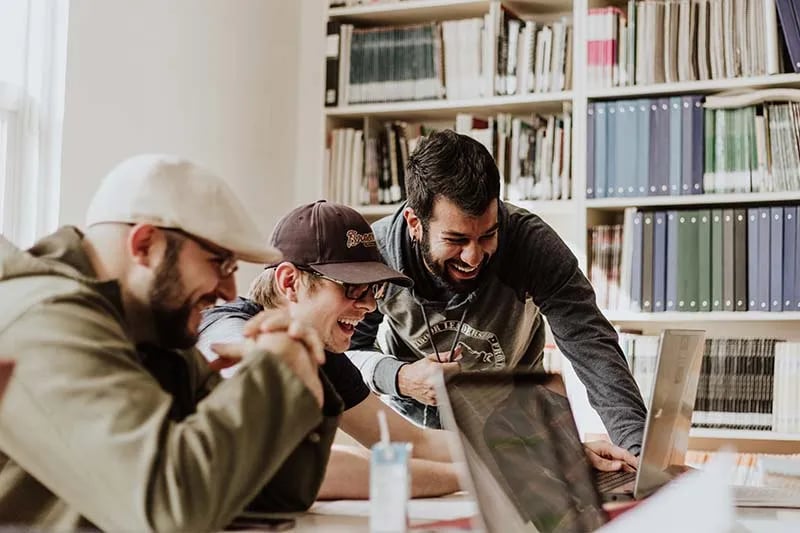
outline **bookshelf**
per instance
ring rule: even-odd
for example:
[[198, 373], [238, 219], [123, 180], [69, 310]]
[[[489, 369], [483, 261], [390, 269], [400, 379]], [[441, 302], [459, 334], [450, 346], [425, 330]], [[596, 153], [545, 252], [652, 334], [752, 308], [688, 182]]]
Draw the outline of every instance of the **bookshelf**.
[[656, 196], [632, 198], [615, 198], [587, 199], [585, 203], [586, 207], [591, 209], [616, 211], [629, 207], [672, 207], [722, 205], [762, 204], [800, 202], [800, 191], [795, 192], [745, 193], [689, 195], [681, 197], [667, 196]]
[[[588, 271], [590, 244], [587, 230], [596, 225], [620, 222], [625, 208], [681, 209], [712, 208], [735, 205], [741, 207], [800, 203], [800, 191], [709, 194], [610, 198], [586, 198], [588, 132], [587, 111], [592, 103], [631, 98], [651, 98], [688, 95], [705, 95], [731, 90], [773, 88], [800, 88], [800, 74], [789, 73], [599, 88], [589, 80], [587, 44], [590, 28], [589, 8], [613, 6], [624, 10], [629, 2], [617, 0], [519, 0], [501, 2], [525, 19], [530, 18], [547, 23], [565, 15], [572, 25], [572, 71], [571, 86], [561, 91], [472, 98], [341, 105], [324, 108], [326, 134], [343, 127], [368, 129], [383, 121], [429, 122], [435, 126], [452, 125], [458, 112], [490, 116], [505, 112], [516, 116], [537, 113], [557, 113], [569, 109], [572, 117], [571, 194], [567, 200], [510, 201], [541, 216], [556, 229], [576, 255], [583, 270]], [[636, 328], [647, 334], [655, 334], [665, 327], [685, 326], [705, 328], [713, 335], [764, 337], [776, 336], [791, 341], [800, 341], [800, 312], [720, 311], [693, 313], [672, 312], [650, 313], [606, 310], [607, 319], [623, 328]], [[363, 26], [391, 26], [482, 17], [489, 12], [491, 0], [408, 0], [328, 9], [327, 20]], [[692, 429], [691, 443], [697, 449], [714, 449], [725, 442], [734, 441], [742, 451], [765, 451], [800, 452], [800, 435], [736, 430]], [[395, 212], [395, 205], [352, 205], [372, 220]], [[327, 167], [331, 158], [321, 150], [319, 156]], [[587, 426], [587, 432], [598, 429]]]
[[[489, 9], [490, 0], [408, 0], [404, 1], [379, 3], [342, 7], [336, 7], [328, 9], [328, 19], [364, 24], [379, 25], [398, 25], [435, 20], [458, 19], [483, 16]], [[535, 12], [541, 14], [558, 13], [572, 10], [572, 0], [514, 0], [502, 2], [517, 12]]]
[[612, 99], [642, 96], [648, 96], [678, 94], [709, 94], [736, 89], [762, 89], [780, 87], [800, 87], [800, 77], [796, 74], [788, 73], [754, 77], [744, 77], [729, 79], [679, 82], [650, 85], [641, 85], [600, 89], [589, 89], [587, 96], [592, 99]]
[[743, 322], [764, 323], [767, 328], [769, 323], [781, 322], [800, 322], [800, 312], [791, 311], [783, 312], [763, 312], [755, 311], [737, 312], [715, 311], [698, 313], [694, 312], [662, 312], [658, 313], [615, 311], [605, 311], [604, 314], [609, 321], [620, 324], [625, 323], [652, 323], [656, 324], [693, 323], [701, 322], [710, 323], [726, 322], [724, 323]]
[[414, 120], [449, 119], [459, 112], [502, 113], [526, 113], [537, 112], [546, 113], [559, 111], [564, 103], [571, 103], [573, 99], [572, 91], [563, 92], [490, 97], [465, 100], [435, 100], [415, 102], [404, 102], [381, 104], [369, 104], [351, 105], [340, 108], [326, 108], [325, 114], [331, 119], [357, 119], [368, 116], [385, 120], [397, 119]]

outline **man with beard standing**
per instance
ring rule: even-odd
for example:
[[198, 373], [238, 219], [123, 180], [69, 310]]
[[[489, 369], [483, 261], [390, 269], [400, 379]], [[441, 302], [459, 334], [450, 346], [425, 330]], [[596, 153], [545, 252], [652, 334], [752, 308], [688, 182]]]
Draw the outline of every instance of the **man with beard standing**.
[[249, 504], [258, 510], [302, 510], [313, 501], [321, 482], [342, 404], [318, 368], [325, 360], [316, 331], [279, 312], [259, 315], [244, 328], [248, 342], [228, 347], [225, 355], [245, 358], [241, 371], [224, 383], [195, 348], [202, 311], [220, 299], [231, 300], [236, 296], [234, 276], [237, 260], [264, 263], [280, 260], [280, 252], [267, 246], [237, 199], [221, 179], [188, 161], [173, 156], [143, 155], [122, 162], [105, 177], [90, 205], [85, 232], [65, 226], [24, 252], [0, 237], [0, 355], [15, 360], [16, 370], [0, 411], [0, 524], [44, 530], [92, 527], [112, 531], [214, 531], [222, 529]]
[[[409, 159], [405, 176], [408, 201], [395, 214], [374, 223], [373, 230], [387, 264], [415, 280], [413, 288], [391, 287], [376, 311], [359, 324], [348, 354], [370, 387], [377, 392], [391, 396], [392, 405], [412, 420], [429, 427], [440, 427], [433, 378], [442, 365], [459, 356], [464, 370], [489, 370], [510, 367], [533, 369], [541, 366], [546, 316], [559, 348], [571, 362], [588, 391], [588, 398], [603, 420], [613, 442], [637, 455], [642, 441], [646, 410], [617, 340], [616, 332], [596, 307], [594, 291], [579, 268], [577, 260], [557, 234], [537, 216], [499, 200], [500, 175], [488, 150], [472, 138], [446, 130], [424, 139]], [[379, 342], [386, 352], [377, 351], [378, 326], [385, 317], [387, 327]]]

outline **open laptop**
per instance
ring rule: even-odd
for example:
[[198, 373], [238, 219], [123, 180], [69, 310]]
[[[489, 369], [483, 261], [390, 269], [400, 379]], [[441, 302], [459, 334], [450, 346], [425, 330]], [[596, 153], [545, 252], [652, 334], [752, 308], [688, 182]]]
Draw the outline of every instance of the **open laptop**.
[[452, 453], [454, 459], [466, 465], [466, 471], [462, 472], [462, 486], [475, 496], [479, 511], [474, 527], [486, 531], [510, 533], [538, 531], [568, 532], [591, 531], [600, 527], [607, 521], [599, 493], [595, 489], [593, 474], [574, 423], [568, 400], [547, 387], [554, 376], [548, 374], [510, 371], [464, 372], [441, 379], [437, 386], [437, 396], [443, 427], [453, 430], [454, 442]]
[[662, 332], [659, 341], [655, 376], [639, 461], [639, 469], [635, 472], [600, 472], [597, 477], [598, 489], [606, 500], [617, 500], [640, 499], [647, 496], [678, 475], [686, 471], [685, 461], [705, 342], [705, 332], [700, 330], [668, 330]]
[[[589, 531], [597, 528], [607, 520], [594, 474], [585, 455], [567, 398], [556, 392], [550, 385], [554, 377], [549, 374], [507, 371], [456, 374], [440, 381], [437, 392], [443, 425], [457, 434], [459, 442], [452, 452], [468, 466], [463, 485], [476, 497], [481, 514], [479, 525], [489, 531]], [[646, 423], [645, 440], [664, 439], [650, 445], [650, 459], [646, 468], [640, 468], [634, 479], [632, 488], [618, 487], [620, 494], [648, 494], [672, 478], [672, 465], [683, 465], [704, 340], [704, 331], [669, 330], [663, 333], [653, 403], [658, 408]]]

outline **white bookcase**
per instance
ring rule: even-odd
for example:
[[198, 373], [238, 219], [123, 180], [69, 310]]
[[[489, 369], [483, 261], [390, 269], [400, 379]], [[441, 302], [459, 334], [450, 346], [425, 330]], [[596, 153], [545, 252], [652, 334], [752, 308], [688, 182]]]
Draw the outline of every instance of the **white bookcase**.
[[[572, 89], [561, 92], [489, 97], [477, 99], [365, 104], [324, 108], [326, 133], [337, 127], [361, 127], [365, 119], [419, 121], [453, 121], [457, 112], [529, 114], [535, 112], [560, 112], [566, 103], [570, 105], [572, 113], [572, 200], [518, 203], [522, 206], [539, 215], [554, 227], [576, 255], [584, 271], [587, 266], [587, 228], [618, 219], [625, 207], [653, 207], [761, 203], [775, 201], [800, 201], [800, 191], [788, 193], [719, 194], [665, 197], [586, 199], [586, 180], [587, 104], [594, 100], [686, 94], [709, 94], [731, 89], [786, 87], [800, 87], [800, 74], [779, 74], [767, 76], [598, 89], [587, 87], [587, 38], [588, 8], [608, 6], [626, 7], [626, 1], [562, 0], [517, 0], [502, 2], [520, 15], [570, 16], [573, 24], [573, 62]], [[667, 327], [705, 328], [710, 336], [769, 336], [796, 341], [800, 340], [800, 313], [719, 312], [701, 313], [639, 313], [607, 312], [608, 319], [622, 327], [640, 329], [646, 334], [655, 334]], [[327, 19], [360, 25], [395, 25], [482, 16], [489, 11], [490, 0], [408, 0], [403, 2], [375, 4], [328, 9]], [[692, 431], [692, 448], [697, 449], [713, 449], [729, 441], [743, 451], [800, 452], [800, 436], [765, 432], [696, 429]], [[587, 432], [603, 431], [598, 418], [593, 421], [582, 406], [576, 406], [579, 428]], [[380, 205], [376, 206], [355, 206], [370, 220], [395, 212], [395, 206]], [[577, 380], [569, 368], [565, 373], [568, 384]], [[317, 154], [324, 160], [324, 145]]]

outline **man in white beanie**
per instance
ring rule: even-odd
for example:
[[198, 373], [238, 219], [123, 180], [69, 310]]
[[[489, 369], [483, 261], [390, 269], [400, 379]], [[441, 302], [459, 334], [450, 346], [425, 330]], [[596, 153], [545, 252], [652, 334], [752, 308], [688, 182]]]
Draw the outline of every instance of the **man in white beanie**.
[[124, 161], [107, 175], [91, 202], [84, 231], [65, 226], [24, 252], [0, 237], [0, 356], [14, 360], [16, 369], [0, 410], [0, 523], [51, 530], [93, 526], [110, 531], [211, 531], [223, 528], [248, 505], [259, 510], [300, 510], [311, 504], [319, 488], [342, 403], [318, 368], [325, 359], [317, 333], [282, 314], [259, 315], [247, 328], [248, 341], [237, 346], [245, 362], [238, 374], [224, 383], [194, 347], [203, 308], [236, 297], [234, 276], [237, 260], [265, 263], [277, 262], [281, 254], [268, 246], [224, 181], [187, 160], [165, 155], [141, 155]]

